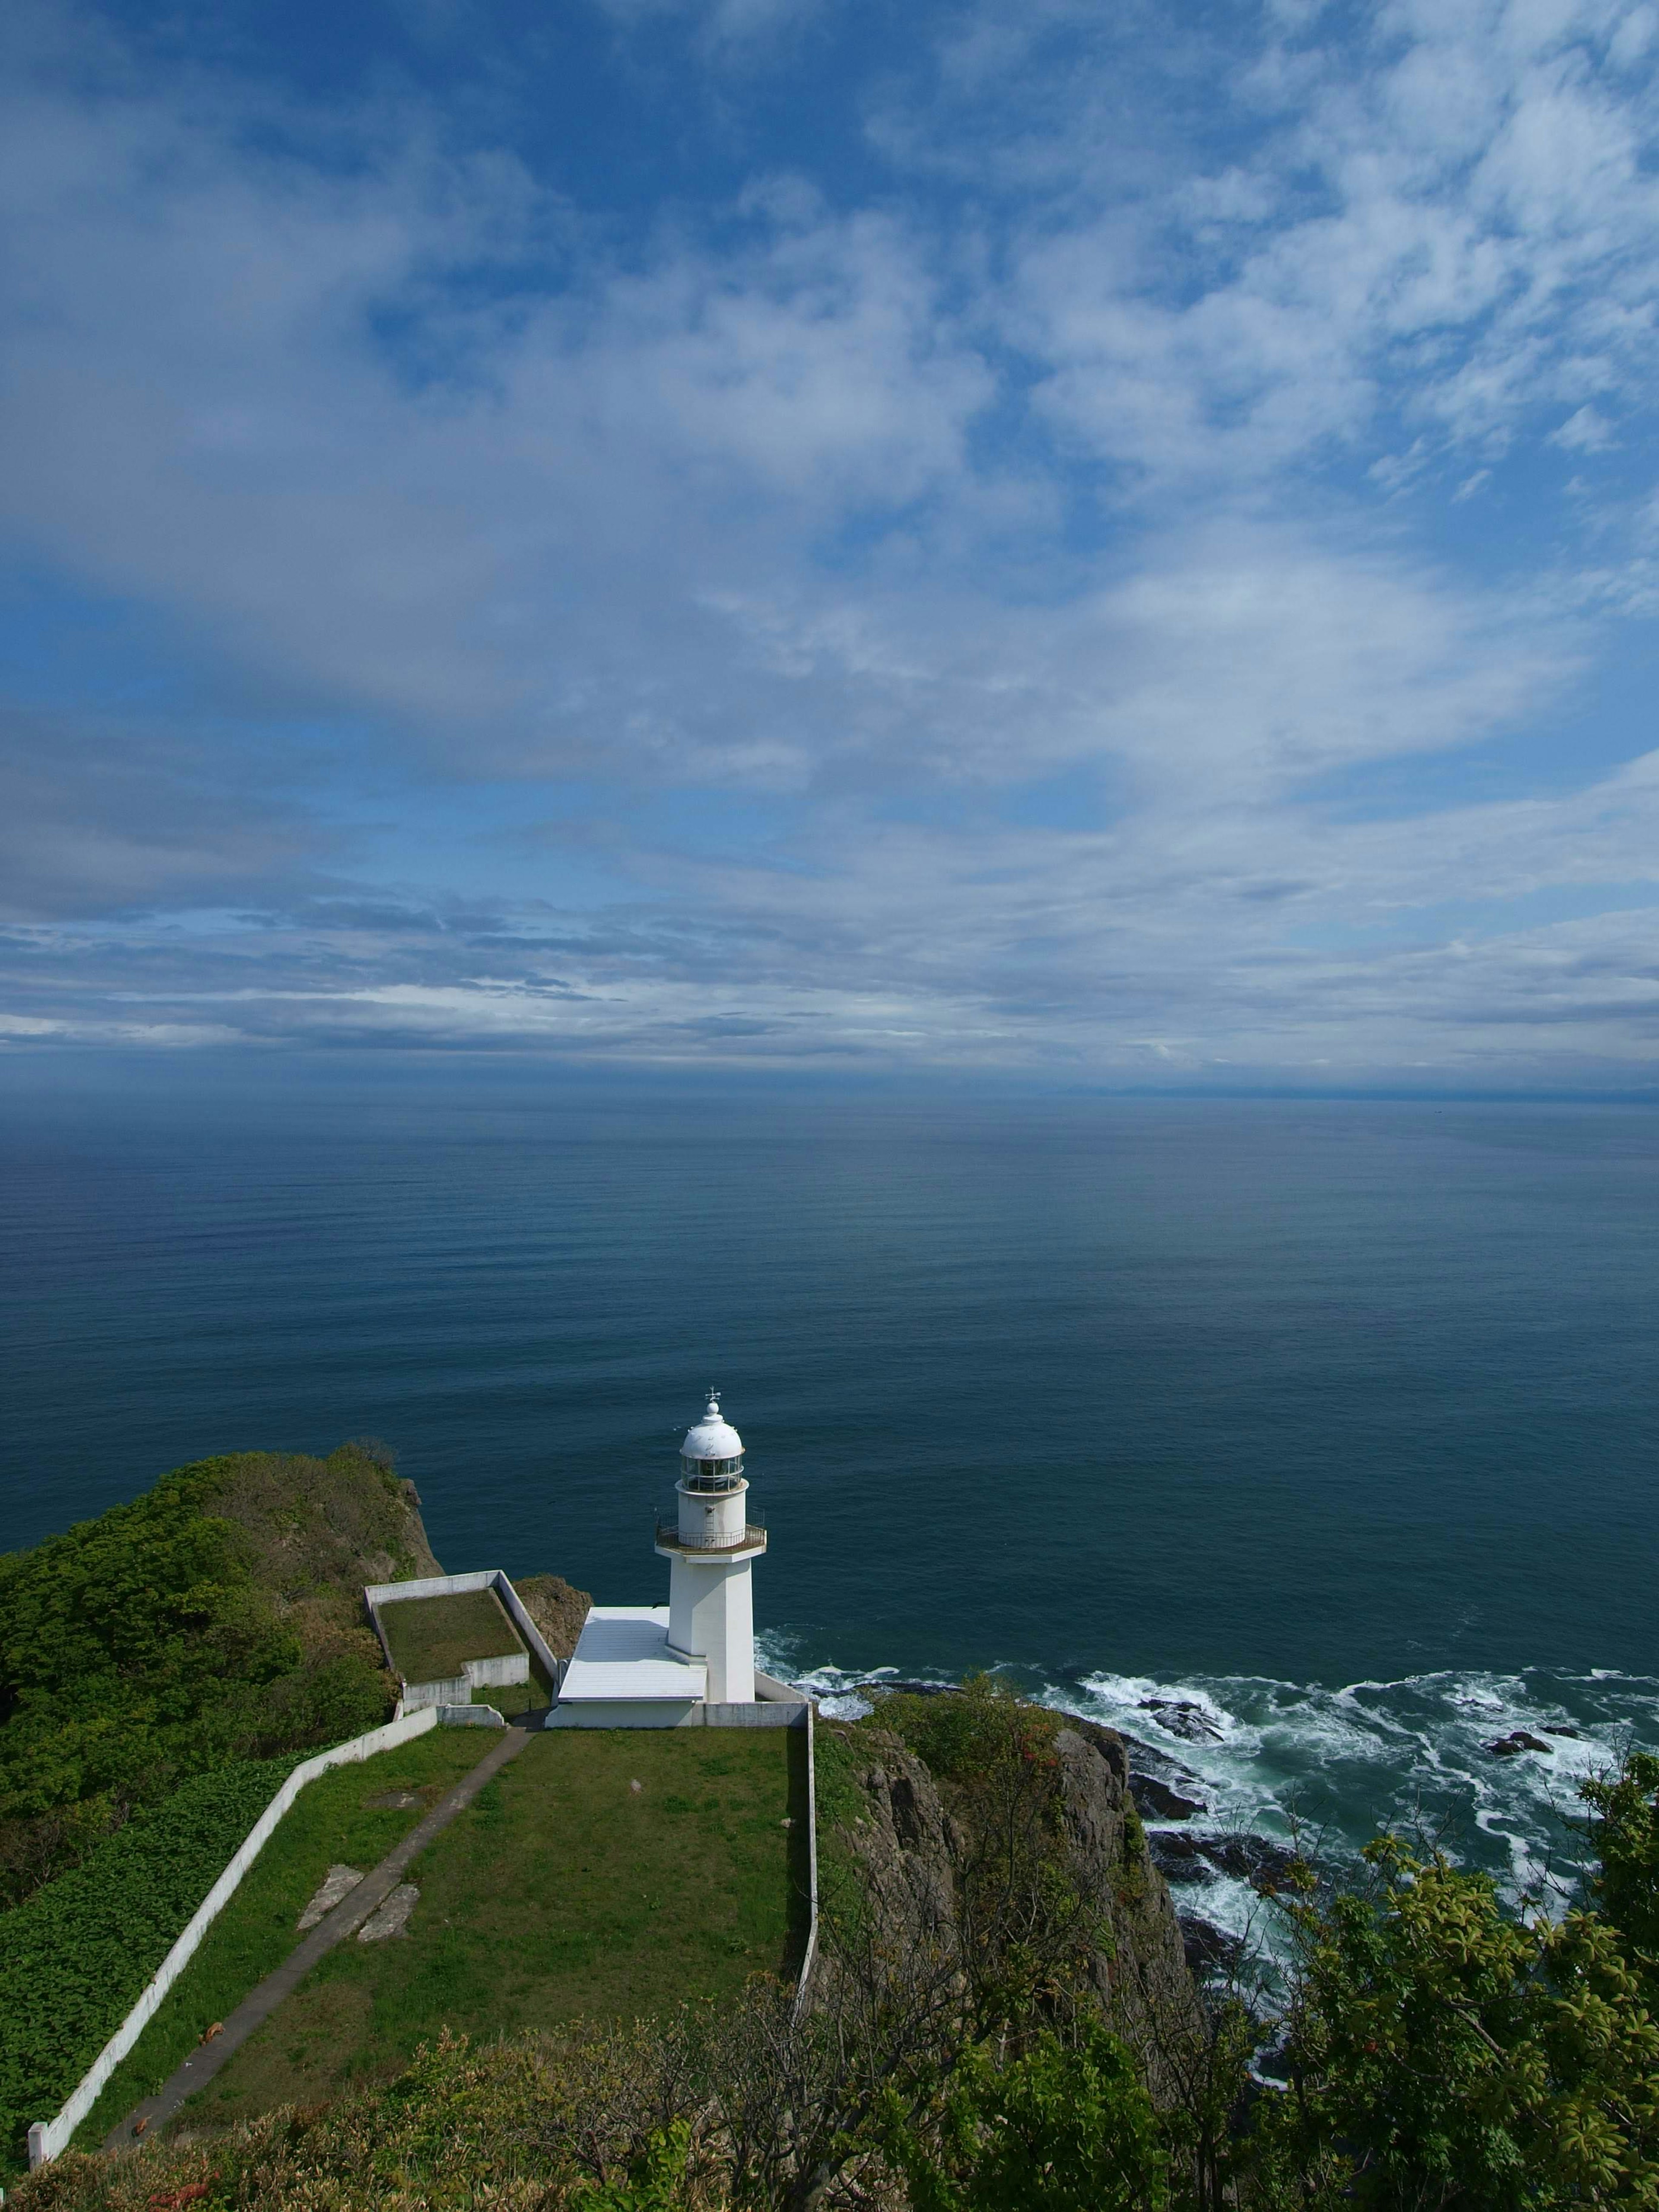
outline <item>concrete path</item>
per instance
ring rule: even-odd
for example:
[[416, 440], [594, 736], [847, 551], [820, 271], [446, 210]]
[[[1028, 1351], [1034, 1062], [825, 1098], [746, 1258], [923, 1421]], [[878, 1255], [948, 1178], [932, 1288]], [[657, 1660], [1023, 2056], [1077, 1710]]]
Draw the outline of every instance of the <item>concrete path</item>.
[[538, 1731], [542, 1714], [522, 1716], [532, 1725], [511, 1725], [495, 1737], [488, 1753], [304, 1939], [226, 2019], [222, 2033], [184, 2061], [156, 2094], [143, 2101], [106, 2137], [101, 2148], [108, 2153], [134, 2147], [137, 2141], [158, 2135], [188, 2098], [198, 2093], [335, 1945], [355, 1932], [397, 1887], [408, 1867]]

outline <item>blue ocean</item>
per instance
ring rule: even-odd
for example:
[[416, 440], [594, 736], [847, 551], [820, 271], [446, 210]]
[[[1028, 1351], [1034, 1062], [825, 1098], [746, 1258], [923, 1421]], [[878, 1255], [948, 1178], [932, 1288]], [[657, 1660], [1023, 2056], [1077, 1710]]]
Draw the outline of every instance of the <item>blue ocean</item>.
[[[1125, 1728], [1201, 1811], [1200, 1834], [1310, 1829], [1343, 1856], [1381, 1823], [1422, 1825], [1519, 1891], [1571, 1869], [1575, 1778], [1659, 1732], [1659, 1119], [1647, 1106], [1046, 1097], [1001, 1091], [552, 1079], [520, 1067], [406, 1070], [347, 1063], [301, 1074], [269, 1066], [0, 1072], [4, 1543], [15, 1548], [137, 1493], [169, 1466], [242, 1446], [319, 1450], [364, 1433], [394, 1444], [445, 1566], [555, 1571], [611, 1602], [660, 1596], [652, 1513], [671, 1493], [678, 1441], [712, 1382], [746, 1442], [755, 1507], [772, 1532], [755, 1595], [769, 1663], [852, 1711], [875, 1685], [997, 1668], [1032, 1693]], [[1186, 1904], [1237, 1926], [1250, 1893], [1212, 1863]], [[1547, 1748], [1490, 1751], [1518, 1728]]]

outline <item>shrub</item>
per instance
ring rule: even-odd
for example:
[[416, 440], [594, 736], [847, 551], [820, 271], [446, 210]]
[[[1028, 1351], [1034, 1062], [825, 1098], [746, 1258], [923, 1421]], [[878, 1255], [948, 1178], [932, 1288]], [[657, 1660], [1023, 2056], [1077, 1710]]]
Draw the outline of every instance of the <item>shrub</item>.
[[22, 1553], [0, 1558], [0, 1905], [15, 1903], [76, 1861], [139, 1807], [156, 1802], [190, 1776], [234, 1761], [313, 1747], [364, 1731], [386, 1717], [393, 1689], [362, 1611], [363, 1566], [389, 1558], [410, 1522], [402, 1489], [383, 1468], [347, 1448], [325, 1462], [253, 1453], [206, 1461], [166, 1475], [149, 1493]]
[[0, 2161], [23, 2162], [29, 2124], [52, 2116], [122, 2020], [290, 1769], [291, 1760], [238, 1763], [194, 1780], [96, 1847], [82, 1863], [0, 1918]]

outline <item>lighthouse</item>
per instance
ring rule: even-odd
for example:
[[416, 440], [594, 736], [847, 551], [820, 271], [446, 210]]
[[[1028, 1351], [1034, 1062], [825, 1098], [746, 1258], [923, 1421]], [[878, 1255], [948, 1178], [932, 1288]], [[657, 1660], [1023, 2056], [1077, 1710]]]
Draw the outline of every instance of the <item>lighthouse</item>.
[[681, 1447], [676, 1517], [657, 1527], [655, 1550], [671, 1561], [668, 1647], [678, 1656], [702, 1662], [706, 1671], [705, 1698], [711, 1704], [752, 1704], [756, 1699], [751, 1564], [766, 1551], [767, 1532], [750, 1521], [742, 1440], [720, 1413], [718, 1393], [711, 1391], [702, 1419], [688, 1431]]
[[750, 1577], [753, 1562], [767, 1550], [766, 1530], [750, 1521], [742, 1439], [721, 1414], [718, 1393], [709, 1392], [705, 1413], [684, 1437], [672, 1518], [656, 1522], [654, 1551], [670, 1561], [670, 1604], [592, 1606], [545, 1725], [563, 1728], [791, 1725], [805, 1707], [788, 1685], [756, 1671]]

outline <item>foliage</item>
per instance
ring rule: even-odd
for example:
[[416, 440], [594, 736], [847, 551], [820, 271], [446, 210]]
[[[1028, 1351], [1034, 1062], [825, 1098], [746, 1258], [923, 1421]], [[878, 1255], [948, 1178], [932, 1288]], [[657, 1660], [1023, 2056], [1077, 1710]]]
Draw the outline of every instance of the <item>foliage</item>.
[[1586, 1826], [1599, 1866], [1592, 1892], [1603, 1916], [1616, 1931], [1626, 1959], [1643, 1980], [1650, 2004], [1659, 2005], [1659, 1755], [1633, 1752], [1617, 1775], [1585, 1782], [1581, 1790], [1595, 1817]]
[[1064, 1722], [1059, 1714], [1022, 1700], [993, 1676], [983, 1673], [968, 1677], [958, 1692], [933, 1695], [898, 1692], [882, 1697], [877, 1712], [881, 1730], [898, 1735], [941, 1782], [975, 1790], [981, 1789], [989, 1777], [1011, 1761], [1030, 1771], [1052, 1771], [1054, 1739]]
[[579, 2185], [568, 2199], [574, 2212], [672, 2212], [684, 2203], [684, 2183], [691, 2154], [691, 2125], [684, 2118], [652, 2135], [631, 2162], [624, 2179]]
[[1548, 2208], [1583, 2204], [1659, 2206], [1659, 2035], [1612, 1926], [1589, 1913], [1529, 1922], [1504, 1914], [1488, 1876], [1456, 1869], [1440, 1852], [1415, 1856], [1395, 1838], [1369, 1846], [1373, 1886], [1322, 1899], [1309, 1887], [1290, 1908], [1299, 1948], [1282, 2056], [1290, 2089], [1258, 2103], [1255, 2168], [1263, 2201], [1387, 2207]]
[[913, 2212], [1156, 2212], [1167, 2203], [1164, 2160], [1152, 2106], [1125, 2045], [1095, 2021], [1069, 2046], [1051, 2033], [1042, 2033], [1024, 2055], [1000, 2065], [983, 2045], [965, 2052], [948, 2081], [931, 2130], [926, 2134], [892, 2103], [884, 2109], [885, 2151], [904, 2177]]
[[407, 1500], [389, 1468], [359, 1448], [344, 1447], [326, 1462], [254, 1453], [205, 1461], [165, 1476], [150, 1492], [25, 1553], [0, 1558], [0, 1904], [13, 1903], [73, 1863], [138, 1808], [158, 1802], [185, 1778], [236, 1760], [314, 1747], [361, 1732], [386, 1717], [391, 1687], [372, 1635], [360, 1622], [364, 1559], [392, 1564], [410, 1522]]
[[83, 1863], [0, 1918], [0, 2161], [17, 2164], [23, 2157], [28, 2124], [52, 2117], [124, 2015], [284, 1778], [289, 1761], [240, 1763], [198, 1778], [100, 1844]]

